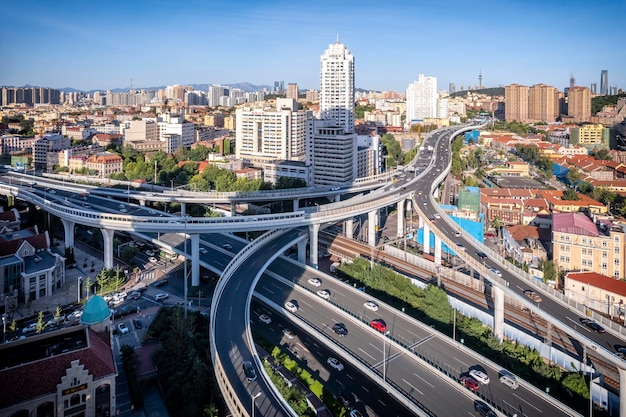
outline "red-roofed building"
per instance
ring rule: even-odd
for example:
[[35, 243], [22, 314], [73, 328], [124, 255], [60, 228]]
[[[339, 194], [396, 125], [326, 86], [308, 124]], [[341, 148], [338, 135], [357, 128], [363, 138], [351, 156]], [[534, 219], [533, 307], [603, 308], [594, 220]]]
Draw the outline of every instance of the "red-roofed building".
[[624, 225], [604, 222], [597, 225], [588, 217], [581, 213], [553, 213], [553, 224], [552, 237], [553, 259], [561, 271], [590, 271], [617, 279], [625, 279], [624, 255], [626, 250]]
[[571, 272], [565, 275], [564, 288], [564, 295], [594, 310], [607, 314], [612, 317], [623, 317], [624, 313], [626, 298], [626, 281], [617, 280], [594, 272]]
[[86, 167], [91, 171], [97, 172], [100, 178], [108, 178], [111, 174], [123, 172], [123, 161], [122, 157], [116, 154], [108, 153], [103, 153], [91, 156], [85, 162]]

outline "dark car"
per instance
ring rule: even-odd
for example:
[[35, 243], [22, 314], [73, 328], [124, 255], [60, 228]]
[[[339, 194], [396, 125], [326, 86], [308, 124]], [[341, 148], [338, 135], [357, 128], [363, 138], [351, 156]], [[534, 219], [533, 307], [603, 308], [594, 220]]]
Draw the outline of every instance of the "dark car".
[[486, 417], [497, 417], [497, 414], [485, 403], [481, 401], [475, 401], [475, 402], [474, 406], [476, 411], [478, 411], [481, 416]]
[[340, 402], [344, 408], [349, 409], [350, 407], [350, 402], [346, 396], [343, 393], [338, 396], [339, 403]]
[[347, 336], [348, 332], [348, 331], [344, 324], [342, 323], [336, 323], [332, 328], [333, 331], [341, 337], [343, 337]]
[[167, 279], [164, 279], [157, 281], [152, 285], [156, 288], [159, 288], [168, 285], [168, 281]]
[[243, 369], [245, 374], [248, 379], [249, 383], [255, 380], [257, 376], [256, 371], [251, 361], [244, 361], [243, 365]]
[[479, 257], [484, 260], [486, 260], [488, 258], [486, 253], [481, 251], [477, 251], [476, 254]]
[[582, 322], [584, 323], [584, 324], [593, 330], [599, 333], [605, 333], [605, 329], [600, 325], [594, 321], [592, 320], [588, 320], [588, 319]]
[[132, 322], [132, 323], [136, 330], [137, 329], [142, 329], [143, 325], [141, 321], [137, 319], [133, 319]]

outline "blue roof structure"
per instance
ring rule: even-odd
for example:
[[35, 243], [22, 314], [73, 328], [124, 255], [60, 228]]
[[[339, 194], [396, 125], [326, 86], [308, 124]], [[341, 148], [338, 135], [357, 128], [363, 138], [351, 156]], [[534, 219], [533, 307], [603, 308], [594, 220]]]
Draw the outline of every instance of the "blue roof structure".
[[86, 303], [83, 309], [83, 313], [80, 319], [80, 324], [90, 325], [97, 324], [109, 319], [110, 315], [111, 314], [106, 301], [101, 297], [97, 295], [93, 295]]

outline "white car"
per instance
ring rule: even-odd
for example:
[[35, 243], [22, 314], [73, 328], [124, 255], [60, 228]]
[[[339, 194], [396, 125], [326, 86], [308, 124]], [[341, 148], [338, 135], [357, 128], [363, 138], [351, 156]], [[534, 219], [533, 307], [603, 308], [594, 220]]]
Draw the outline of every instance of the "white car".
[[376, 311], [378, 310], [378, 306], [375, 302], [371, 301], [368, 301], [364, 303], [364, 306], [368, 309], [372, 311]]
[[157, 258], [156, 258], [153, 256], [152, 255], [149, 259], [149, 262], [156, 263], [158, 262]]
[[227, 243], [222, 245], [223, 249], [227, 250], [231, 250], [232, 249], [232, 245], [231, 245]]
[[490, 380], [487, 374], [480, 370], [476, 369], [473, 369], [469, 371], [469, 375], [481, 383], [486, 385], [489, 384]]
[[287, 301], [284, 306], [287, 310], [293, 313], [294, 313], [298, 310], [298, 306], [292, 301]]
[[328, 364], [333, 368], [339, 371], [342, 371], [344, 368], [344, 366], [337, 358], [333, 357], [329, 357], [327, 361]]
[[283, 329], [283, 333], [287, 338], [291, 339], [295, 338], [295, 334], [289, 329]]
[[502, 275], [501, 271], [495, 268], [489, 268], [493, 273], [500, 277], [502, 277]]
[[125, 323], [119, 323], [117, 327], [120, 334], [124, 335], [129, 333], [129, 330]]
[[435, 213], [434, 216], [436, 219], [440, 219], [442, 217], [437, 213]]
[[200, 249], [199, 247], [199, 252], [202, 254], [206, 254], [209, 252], [206, 249], [201, 247]]
[[271, 318], [267, 315], [265, 314], [261, 314], [259, 317], [259, 321], [265, 324], [269, 324], [272, 322]]
[[460, 243], [456, 243], [457, 248], [462, 251], [464, 251], [467, 249]]
[[313, 286], [318, 287], [321, 285], [322, 281], [320, 279], [316, 278], [310, 278], [308, 281], [309, 284]]
[[317, 291], [317, 295], [324, 299], [328, 300], [330, 296], [330, 292], [329, 291], [324, 289], [325, 290], [321, 290]]
[[76, 310], [71, 313], [68, 314], [66, 318], [67, 320], [78, 319], [82, 316], [82, 310]]

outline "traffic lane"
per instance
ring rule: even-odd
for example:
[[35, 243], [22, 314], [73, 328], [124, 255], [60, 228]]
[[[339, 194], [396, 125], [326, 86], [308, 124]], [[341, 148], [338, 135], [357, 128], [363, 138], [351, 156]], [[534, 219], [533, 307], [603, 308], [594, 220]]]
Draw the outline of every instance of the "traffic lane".
[[[389, 343], [384, 342], [381, 336], [366, 328], [344, 318], [330, 305], [320, 298], [321, 303], [315, 305], [311, 303], [316, 295], [299, 294], [295, 292], [286, 294], [288, 299], [296, 299], [300, 306], [295, 315], [301, 317], [319, 329], [319, 335], [327, 337], [344, 346], [354, 356], [381, 375], [386, 371], [387, 380], [393, 383], [437, 415], [451, 415], [451, 411], [458, 413], [463, 413], [472, 407], [473, 401], [467, 398], [463, 392], [459, 391], [455, 385], [436, 372], [432, 372], [424, 366], [418, 363], [412, 355], [408, 355], [403, 349], [399, 349]], [[344, 322], [348, 330], [348, 336], [341, 338], [334, 334], [331, 327], [338, 322]], [[286, 296], [276, 293], [264, 293], [264, 288], [260, 287], [257, 291], [281, 306]], [[383, 366], [383, 348], [384, 344], [389, 358], [385, 370]], [[453, 399], [454, 407], [450, 407], [450, 399]]]
[[[297, 357], [301, 367], [305, 368], [313, 375], [318, 375], [321, 380], [327, 382], [323, 385], [336, 397], [341, 393], [351, 400], [351, 404], [361, 411], [365, 411], [367, 416], [402, 416], [411, 415], [412, 413], [365, 376], [345, 363], [346, 369], [340, 373], [329, 368], [326, 361], [328, 357], [337, 355], [335, 353], [320, 344], [282, 315], [274, 313], [272, 309], [253, 299], [251, 321], [256, 331], [273, 344], [278, 345], [283, 345]], [[257, 317], [261, 314], [266, 314], [272, 319], [272, 323], [268, 325], [260, 322]], [[296, 335], [294, 339], [286, 338], [282, 332], [284, 328], [293, 330]]]

